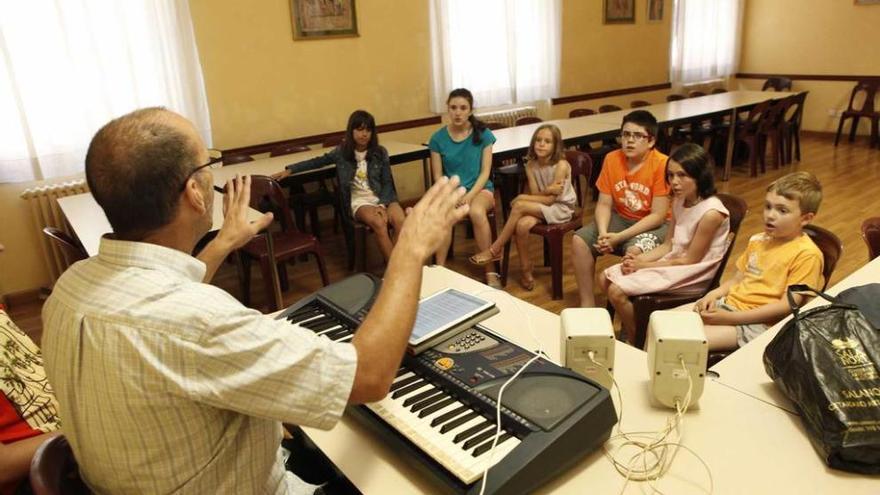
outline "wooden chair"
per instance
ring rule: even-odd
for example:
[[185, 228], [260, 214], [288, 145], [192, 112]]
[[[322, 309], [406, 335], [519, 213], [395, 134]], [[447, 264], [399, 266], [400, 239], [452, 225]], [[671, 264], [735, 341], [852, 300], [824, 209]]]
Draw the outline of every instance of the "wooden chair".
[[710, 92], [710, 94], [719, 94], [726, 93], [727, 91], [727, 89], [720, 87], [716, 87], [718, 88], [713, 88]]
[[42, 229], [43, 232], [50, 240], [62, 253], [68, 266], [81, 260], [89, 258], [89, 256], [85, 249], [80, 243], [58, 228], [47, 226]]
[[[367, 270], [367, 236], [374, 231], [366, 224], [355, 219], [350, 219], [351, 222], [350, 231], [346, 231], [346, 239], [348, 266], [348, 271], [354, 271], [356, 266], [359, 272], [364, 272]], [[415, 198], [403, 201], [398, 201], [401, 207], [405, 212], [408, 207], [413, 207], [422, 198]], [[391, 234], [393, 231], [393, 225], [389, 222], [388, 227]]]
[[631, 109], [632, 108], [638, 108], [648, 106], [652, 105], [651, 104], [650, 102], [643, 100], [633, 100], [630, 104]]
[[508, 126], [502, 122], [494, 121], [490, 121], [492, 122], [486, 122], [486, 127], [491, 130], [497, 130], [507, 128]]
[[591, 109], [585, 108], [578, 108], [570, 111], [568, 116], [571, 118], [593, 115], [597, 113], [596, 111]]
[[622, 110], [622, 107], [615, 105], [609, 104], [605, 104], [607, 105], [601, 105], [598, 110], [599, 113], [606, 113], [611, 112], [618, 111]]
[[32, 491], [36, 495], [79, 495], [91, 493], [80, 477], [77, 463], [67, 439], [62, 435], [58, 435], [47, 440], [38, 447], [31, 461], [29, 477]]
[[707, 282], [660, 293], [648, 294], [630, 297], [633, 304], [635, 319], [635, 335], [629, 336], [630, 343], [640, 349], [644, 347], [649, 319], [652, 312], [658, 310], [671, 309], [697, 300], [719, 286], [725, 268], [733, 249], [742, 221], [748, 210], [747, 203], [739, 197], [723, 193], [716, 194], [729, 211], [730, 234], [728, 236], [728, 247], [712, 279]]
[[842, 255], [843, 248], [842, 241], [832, 232], [817, 225], [809, 224], [804, 227], [804, 233], [806, 233], [822, 252], [824, 260], [823, 275], [823, 284], [820, 290], [824, 291], [828, 284], [839, 260]]
[[515, 122], [515, 126], [519, 126], [543, 122], [542, 118], [529, 116], [525, 117], [518, 118]]
[[[550, 266], [552, 279], [552, 299], [562, 299], [563, 295], [562, 287], [563, 269], [563, 241], [566, 234], [581, 227], [583, 223], [583, 213], [584, 197], [589, 184], [582, 189], [580, 177], [584, 177], [588, 182], [591, 175], [592, 162], [589, 155], [581, 151], [569, 150], [566, 154], [566, 159], [571, 166], [571, 174], [572, 184], [576, 193], [577, 205], [572, 217], [568, 222], [560, 224], [552, 224], [540, 223], [531, 228], [530, 233], [541, 236], [544, 241], [544, 264]], [[501, 273], [503, 285], [506, 285], [509, 269], [511, 241], [506, 244], [504, 248]]]
[[764, 149], [762, 139], [762, 135], [760, 131], [761, 121], [764, 115], [771, 106], [771, 101], [769, 100], [757, 104], [749, 110], [748, 117], [738, 124], [735, 135], [736, 141], [745, 143], [749, 150], [749, 159], [750, 175], [757, 178], [758, 170], [758, 160], [760, 160], [762, 172], [765, 168], [764, 157]]
[[793, 102], [789, 97], [784, 99], [773, 101], [767, 111], [763, 114], [760, 122], [758, 131], [760, 135], [760, 139], [765, 149], [761, 151], [762, 155], [766, 152], [767, 143], [772, 151], [772, 163], [776, 169], [780, 168], [781, 164], [785, 162], [785, 152], [783, 146], [784, 139], [783, 135], [785, 114]]
[[274, 289], [272, 278], [272, 263], [276, 264], [282, 291], [287, 290], [288, 284], [285, 263], [302, 254], [313, 254], [316, 260], [323, 285], [328, 285], [329, 281], [322, 255], [322, 250], [316, 237], [298, 230], [293, 221], [280, 184], [269, 176], [252, 175], [250, 207], [263, 212], [272, 211], [275, 219], [280, 221], [281, 231], [272, 233], [274, 260], [269, 259], [266, 235], [259, 235], [239, 250], [243, 268], [240, 281], [242, 296], [245, 305], [250, 305], [250, 265], [253, 260], [259, 261], [265, 289], [271, 312], [280, 309], [275, 306]]
[[880, 255], [880, 217], [871, 217], [864, 220], [861, 226], [861, 234], [867, 246], [869, 261], [872, 260]]
[[[852, 91], [847, 110], [842, 113], [835, 139], [834, 145], [837, 146], [846, 120], [852, 119], [849, 137], [849, 142], [853, 142], [858, 128], [859, 120], [863, 117], [869, 119], [871, 123], [870, 146], [872, 147], [876, 144], [880, 145], [880, 131], [878, 131], [878, 125], [880, 125], [880, 111], [875, 110], [875, 98], [877, 91], [880, 86], [880, 80], [864, 80], [858, 82], [855, 86]], [[860, 108], [855, 108], [855, 100], [860, 93], [864, 93], [864, 99]]]
[[698, 91], [694, 90], [696, 91], [691, 91], [688, 93], [688, 97], [691, 98], [706, 96], [706, 93], [702, 91]]
[[769, 77], [764, 83], [761, 90], [764, 91], [773, 90], [778, 92], [785, 91], [791, 91], [792, 87], [792, 79], [785, 77]]
[[805, 101], [808, 91], [804, 91], [789, 97], [790, 102], [782, 118], [781, 125], [781, 132], [785, 154], [785, 163], [791, 163], [795, 158], [799, 163], [800, 159], [800, 132]]
[[669, 102], [677, 101], [686, 99], [687, 98], [685, 95], [677, 94], [670, 94], [666, 96], [666, 101]]
[[290, 154], [298, 153], [306, 151], [310, 151], [308, 146], [299, 144], [292, 144], [288, 143], [274, 148], [270, 152], [270, 157], [280, 156]]
[[223, 165], [229, 165], [254, 161], [253, 157], [247, 154], [232, 154], [228, 155], [224, 154], [222, 159]]

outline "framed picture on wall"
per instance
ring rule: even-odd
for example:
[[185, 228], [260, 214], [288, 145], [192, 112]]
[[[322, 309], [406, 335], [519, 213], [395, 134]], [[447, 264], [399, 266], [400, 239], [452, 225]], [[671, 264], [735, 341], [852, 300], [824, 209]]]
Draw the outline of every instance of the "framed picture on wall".
[[880, 5], [880, 0], [854, 0], [855, 5]]
[[635, 0], [604, 0], [604, 24], [614, 24], [635, 23]]
[[659, 22], [663, 20], [664, 6], [664, 0], [647, 0], [647, 18], [648, 22]]
[[293, 31], [293, 39], [298, 40], [304, 40], [359, 36], [357, 28], [355, 5], [355, 0], [290, 0]]

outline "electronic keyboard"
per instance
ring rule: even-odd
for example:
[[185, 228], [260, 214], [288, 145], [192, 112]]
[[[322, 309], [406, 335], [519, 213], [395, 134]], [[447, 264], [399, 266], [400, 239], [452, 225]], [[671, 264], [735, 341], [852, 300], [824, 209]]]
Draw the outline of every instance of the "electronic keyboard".
[[[417, 355], [405, 355], [388, 395], [378, 402], [348, 408], [346, 413], [364, 423], [394, 449], [415, 460], [417, 467], [453, 493], [479, 493], [483, 470], [490, 464], [485, 493], [524, 493], [532, 491], [600, 446], [607, 439], [617, 418], [609, 392], [598, 384], [542, 358], [535, 361], [506, 388], [502, 397], [501, 434], [493, 453], [491, 447], [498, 428], [496, 420], [496, 400], [501, 386], [535, 355], [486, 328], [478, 325], [454, 336]], [[357, 274], [322, 289], [287, 308], [277, 318], [337, 342], [349, 342], [375, 299], [382, 282], [369, 274]]]

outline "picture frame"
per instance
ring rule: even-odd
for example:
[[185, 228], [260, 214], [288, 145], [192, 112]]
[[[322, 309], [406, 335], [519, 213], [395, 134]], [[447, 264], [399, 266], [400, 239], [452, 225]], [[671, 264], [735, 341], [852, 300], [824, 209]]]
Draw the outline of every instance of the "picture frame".
[[880, 5], [880, 0], [854, 0], [854, 4], [857, 5]]
[[647, 12], [646, 17], [648, 22], [662, 22], [663, 18], [664, 10], [664, 0], [647, 0]]
[[352, 37], [358, 37], [355, 0], [290, 0], [291, 16], [294, 40], [307, 40]]
[[604, 24], [631, 24], [635, 22], [635, 0], [604, 0], [603, 16]]

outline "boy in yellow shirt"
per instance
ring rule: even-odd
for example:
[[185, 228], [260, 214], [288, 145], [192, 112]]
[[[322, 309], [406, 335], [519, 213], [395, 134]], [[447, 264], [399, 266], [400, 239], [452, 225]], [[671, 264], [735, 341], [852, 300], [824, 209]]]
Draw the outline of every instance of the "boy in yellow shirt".
[[[701, 314], [710, 350], [734, 349], [742, 346], [791, 312], [785, 291], [789, 285], [804, 284], [816, 289], [822, 289], [823, 253], [802, 230], [814, 218], [822, 198], [821, 185], [815, 176], [808, 172], [795, 172], [782, 177], [768, 186], [763, 210], [764, 232], [752, 236], [745, 252], [738, 258], [736, 275], [708, 293], [693, 306], [693, 310]], [[795, 303], [803, 304], [804, 296], [795, 295]]]

